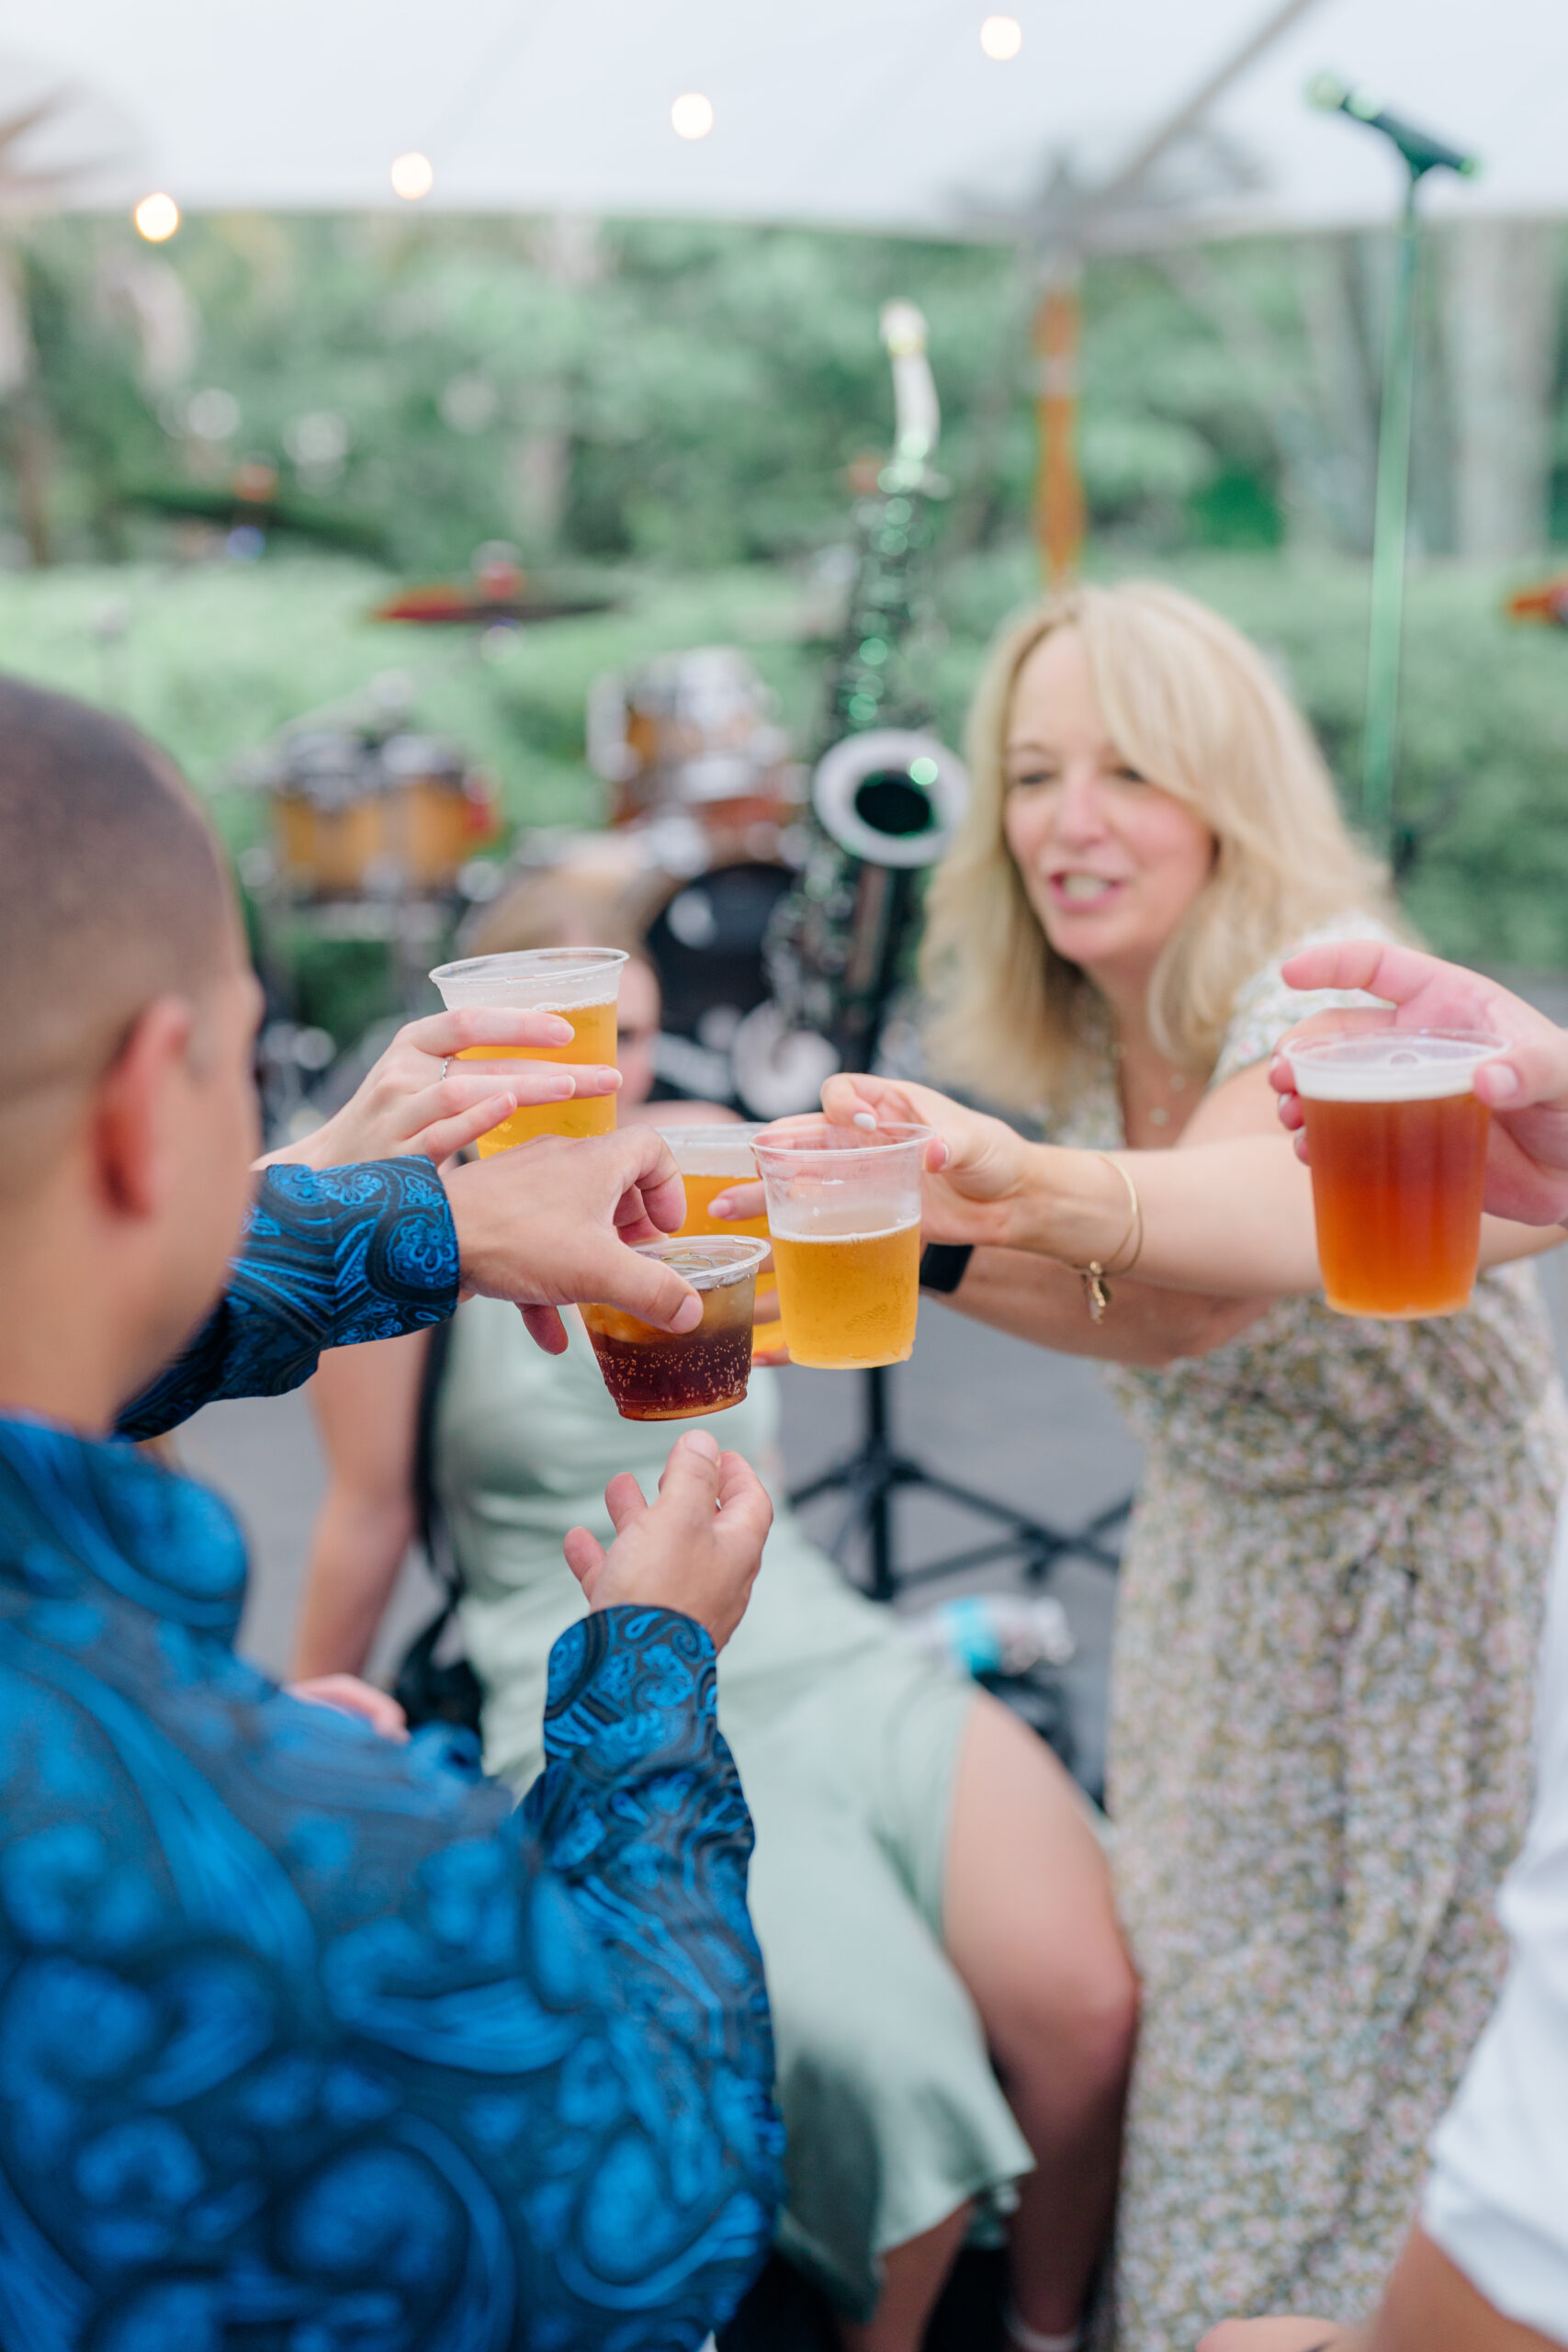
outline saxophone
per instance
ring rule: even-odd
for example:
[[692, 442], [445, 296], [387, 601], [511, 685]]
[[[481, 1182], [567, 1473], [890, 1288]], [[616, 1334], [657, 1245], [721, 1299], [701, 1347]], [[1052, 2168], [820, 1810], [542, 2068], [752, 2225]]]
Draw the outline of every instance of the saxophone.
[[810, 786], [807, 848], [795, 886], [775, 910], [763, 946], [771, 997], [742, 1021], [731, 1048], [735, 1089], [754, 1116], [773, 1117], [814, 1107], [823, 1080], [840, 1067], [867, 1068], [874, 1061], [891, 1001], [902, 980], [919, 912], [918, 875], [942, 855], [967, 804], [968, 782], [959, 759], [931, 731], [931, 715], [915, 658], [920, 624], [920, 571], [931, 536], [931, 503], [948, 488], [932, 468], [941, 413], [926, 352], [926, 321], [913, 303], [894, 300], [882, 310], [879, 333], [892, 362], [896, 416], [894, 453], [854, 508], [855, 558], [852, 586], [829, 673], [821, 742]]

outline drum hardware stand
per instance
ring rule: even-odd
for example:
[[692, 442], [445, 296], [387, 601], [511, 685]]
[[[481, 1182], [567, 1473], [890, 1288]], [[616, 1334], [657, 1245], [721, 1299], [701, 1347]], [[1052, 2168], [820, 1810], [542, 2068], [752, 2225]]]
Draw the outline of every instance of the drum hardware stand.
[[[849, 1505], [829, 1551], [841, 1568], [853, 1538], [863, 1533], [869, 1550], [869, 1597], [889, 1602], [903, 1589], [1017, 1557], [1029, 1585], [1042, 1585], [1060, 1557], [1074, 1554], [1114, 1573], [1120, 1561], [1111, 1538], [1131, 1510], [1132, 1496], [1123, 1497], [1075, 1531], [1054, 1527], [977, 1490], [926, 1470], [919, 1461], [897, 1451], [890, 1430], [890, 1366], [875, 1366], [862, 1373], [863, 1433], [854, 1450], [788, 1497], [793, 1507], [803, 1507], [831, 1494], [845, 1494]], [[929, 1493], [1007, 1531], [999, 1536], [900, 1574], [894, 1556], [893, 1498], [908, 1489]], [[885, 868], [881, 876], [891, 887], [891, 904], [881, 930], [878, 963], [853, 1042], [861, 1067], [874, 1069], [897, 979], [897, 966], [913, 908], [912, 871]]]

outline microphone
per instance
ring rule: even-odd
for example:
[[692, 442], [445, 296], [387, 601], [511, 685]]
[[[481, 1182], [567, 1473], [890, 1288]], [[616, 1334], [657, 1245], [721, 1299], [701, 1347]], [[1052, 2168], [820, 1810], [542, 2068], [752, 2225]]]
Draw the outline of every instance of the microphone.
[[1366, 91], [1352, 89], [1326, 72], [1316, 76], [1307, 87], [1307, 102], [1322, 111], [1340, 111], [1387, 137], [1398, 151], [1414, 179], [1434, 169], [1447, 168], [1464, 177], [1475, 177], [1481, 170], [1480, 159], [1459, 151], [1386, 109], [1377, 98]]

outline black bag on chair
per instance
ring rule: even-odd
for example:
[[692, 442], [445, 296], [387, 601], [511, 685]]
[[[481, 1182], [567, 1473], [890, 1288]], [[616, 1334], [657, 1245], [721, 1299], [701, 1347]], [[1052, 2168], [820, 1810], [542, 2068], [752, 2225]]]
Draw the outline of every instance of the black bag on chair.
[[411, 1644], [398, 1668], [391, 1693], [402, 1708], [411, 1731], [429, 1723], [445, 1723], [479, 1733], [482, 1690], [470, 1664], [461, 1654], [440, 1660], [436, 1653], [455, 1623], [462, 1587], [448, 1530], [434, 1488], [433, 1470], [434, 1429], [441, 1385], [450, 1348], [452, 1325], [449, 1319], [433, 1328], [423, 1370], [417, 1416], [412, 1484], [418, 1532], [432, 1572], [445, 1592], [441, 1608]]

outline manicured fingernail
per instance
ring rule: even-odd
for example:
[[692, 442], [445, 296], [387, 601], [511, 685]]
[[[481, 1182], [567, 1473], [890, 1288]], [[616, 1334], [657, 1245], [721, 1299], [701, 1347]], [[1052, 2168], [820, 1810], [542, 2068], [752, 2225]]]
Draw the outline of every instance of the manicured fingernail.
[[854, 1114], [852, 1123], [856, 1127], [866, 1130], [874, 1130], [877, 1123], [874, 1114], [868, 1111], [862, 1111]]
[[709, 1204], [708, 1213], [710, 1216], [722, 1220], [729, 1217], [732, 1213], [732, 1206], [728, 1195], [722, 1195], [715, 1198]]
[[595, 1072], [602, 1091], [617, 1091], [622, 1084], [622, 1075], [615, 1067], [602, 1067]]
[[558, 1016], [549, 1016], [550, 1035], [547, 1042], [555, 1046], [562, 1046], [571, 1043], [575, 1034], [570, 1023]]
[[711, 1462], [716, 1462], [720, 1457], [720, 1449], [716, 1442], [708, 1431], [700, 1429], [683, 1433], [679, 1442], [696, 1452]]
[[1521, 1081], [1517, 1071], [1506, 1063], [1485, 1064], [1477, 1074], [1478, 1079], [1485, 1081], [1485, 1100], [1494, 1104], [1500, 1104], [1513, 1100], [1521, 1092]]
[[696, 1329], [703, 1319], [703, 1302], [700, 1295], [694, 1293], [682, 1301], [673, 1319], [672, 1329], [678, 1334], [684, 1334]]

